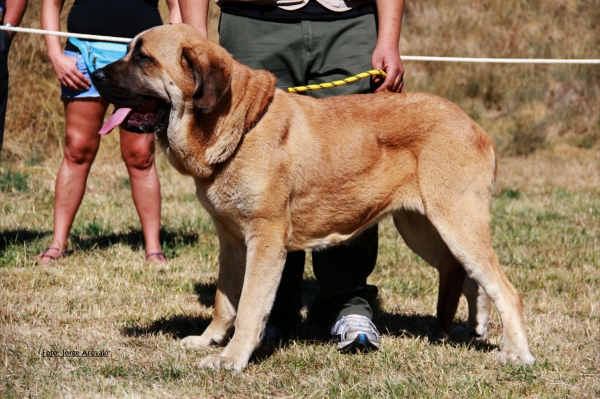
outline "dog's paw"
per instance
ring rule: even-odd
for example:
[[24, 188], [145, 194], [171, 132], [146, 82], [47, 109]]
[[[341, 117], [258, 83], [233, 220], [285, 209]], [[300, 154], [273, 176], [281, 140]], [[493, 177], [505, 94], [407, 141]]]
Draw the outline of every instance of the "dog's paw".
[[469, 329], [465, 325], [459, 326], [453, 329], [450, 333], [449, 338], [454, 341], [460, 342], [473, 343], [479, 343], [484, 342], [487, 338], [487, 331], [479, 335], [475, 330]]
[[515, 351], [502, 350], [498, 353], [497, 357], [498, 361], [505, 365], [508, 361], [517, 365], [531, 365], [535, 363], [535, 359], [531, 353], [527, 350], [519, 352]]
[[218, 355], [210, 355], [203, 358], [200, 362], [200, 367], [209, 368], [215, 370], [233, 370], [239, 372], [243, 370], [246, 367], [247, 363], [237, 362], [235, 359]]
[[219, 343], [213, 341], [215, 340], [202, 336], [189, 336], [181, 339], [181, 346], [185, 348], [205, 348]]

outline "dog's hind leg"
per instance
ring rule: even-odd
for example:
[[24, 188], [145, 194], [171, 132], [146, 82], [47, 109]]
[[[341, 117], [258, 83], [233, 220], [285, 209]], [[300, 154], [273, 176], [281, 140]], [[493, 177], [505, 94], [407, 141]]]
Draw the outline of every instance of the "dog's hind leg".
[[[464, 269], [450, 251], [431, 222], [423, 215], [414, 211], [399, 211], [394, 213], [394, 223], [409, 248], [439, 271], [439, 288], [437, 310], [437, 316], [441, 326], [447, 337], [458, 338], [455, 333], [456, 329], [451, 332], [450, 327], [458, 306], [461, 292], [467, 297], [469, 306], [469, 319], [467, 323], [469, 330], [487, 331], [487, 321], [490, 307], [479, 307], [475, 306], [480, 300], [472, 294], [478, 295], [477, 291], [473, 291], [472, 287]], [[480, 294], [485, 295], [482, 289]]]
[[500, 362], [512, 361], [521, 364], [532, 364], [535, 360], [529, 350], [522, 308], [522, 301], [520, 295], [508, 280], [500, 266], [498, 258], [493, 248], [490, 232], [490, 226], [489, 197], [482, 195], [483, 190], [467, 189], [454, 196], [450, 196], [444, 201], [430, 201], [427, 208], [428, 217], [456, 259], [460, 261], [470, 277], [474, 279], [490, 298], [499, 312], [503, 326], [503, 350], [497, 355]]
[[220, 248], [219, 261], [219, 273], [217, 283], [217, 289], [215, 297], [214, 314], [213, 319], [202, 335], [185, 337], [181, 342], [184, 347], [199, 348], [214, 345], [224, 344], [233, 331], [237, 309], [241, 294], [244, 276], [246, 249], [244, 242], [238, 238], [229, 236], [219, 228], [219, 224], [215, 223], [219, 237]]

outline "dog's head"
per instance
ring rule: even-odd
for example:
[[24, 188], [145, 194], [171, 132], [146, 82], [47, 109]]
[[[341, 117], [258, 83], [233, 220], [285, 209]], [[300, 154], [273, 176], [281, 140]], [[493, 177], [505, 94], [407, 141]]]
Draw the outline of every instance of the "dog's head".
[[92, 80], [103, 98], [114, 104], [118, 109], [103, 128], [103, 133], [119, 125], [128, 131], [140, 133], [155, 133], [162, 149], [166, 152], [170, 162], [181, 172], [199, 177], [208, 177], [218, 164], [222, 163], [232, 156], [248, 129], [252, 128], [265, 112], [274, 95], [276, 77], [267, 71], [255, 71], [235, 61], [223, 48], [207, 39], [197, 30], [187, 25], [179, 24], [156, 27], [144, 32], [134, 38], [125, 57], [93, 73]]
[[151, 29], [140, 34], [130, 43], [125, 57], [92, 73], [92, 80], [102, 97], [115, 105], [123, 116], [117, 123], [128, 131], [139, 133], [155, 133], [163, 129], [169, 124], [170, 114], [175, 112], [180, 114], [186, 112], [182, 108], [189, 105], [194, 107], [193, 112], [208, 114], [214, 111], [230, 89], [232, 62], [231, 57], [220, 47], [211, 43], [192, 27], [182, 24], [163, 26]]

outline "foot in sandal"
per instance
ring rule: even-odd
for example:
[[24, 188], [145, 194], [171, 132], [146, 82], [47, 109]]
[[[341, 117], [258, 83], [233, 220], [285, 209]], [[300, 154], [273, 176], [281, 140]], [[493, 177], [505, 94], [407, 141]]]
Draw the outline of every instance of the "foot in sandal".
[[48, 246], [43, 252], [36, 256], [37, 261], [41, 264], [48, 264], [52, 262], [56, 261], [67, 256], [66, 251], [58, 247]]
[[163, 252], [153, 252], [146, 255], [146, 261], [150, 263], [167, 263], [168, 259], [167, 258]]

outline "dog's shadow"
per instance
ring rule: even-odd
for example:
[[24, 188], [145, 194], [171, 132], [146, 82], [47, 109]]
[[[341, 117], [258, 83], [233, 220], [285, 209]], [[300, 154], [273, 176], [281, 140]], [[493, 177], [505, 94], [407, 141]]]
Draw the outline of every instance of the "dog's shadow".
[[194, 316], [184, 315], [175, 315], [167, 318], [161, 318], [145, 324], [135, 324], [122, 327], [121, 334], [128, 337], [140, 337], [158, 335], [169, 335], [176, 339], [181, 339], [189, 335], [198, 335], [207, 328], [210, 323], [211, 319]]
[[[375, 312], [374, 323], [383, 336], [401, 338], [425, 340], [434, 345], [448, 345], [455, 346], [466, 345], [463, 343], [444, 340], [444, 334], [435, 316], [427, 315], [391, 313], [382, 310], [378, 303], [374, 303], [373, 307]], [[130, 337], [140, 337], [161, 334], [169, 335], [176, 339], [181, 339], [190, 335], [200, 335], [209, 324], [211, 319], [197, 316], [185, 315], [176, 315], [168, 318], [162, 318], [145, 324], [122, 327], [121, 334]], [[319, 329], [309, 315], [296, 325], [287, 340], [275, 341], [269, 341], [262, 345], [254, 354], [254, 358], [264, 359], [270, 356], [278, 349], [286, 346], [292, 341], [300, 341], [308, 343], [322, 344], [329, 340]], [[216, 292], [216, 281], [206, 283], [197, 283], [194, 287], [199, 303], [207, 307], [214, 307], [214, 299]], [[319, 290], [319, 283], [313, 278], [303, 279], [302, 288], [303, 302], [305, 306], [312, 303]], [[472, 344], [476, 350], [487, 352], [497, 349], [497, 345], [485, 343]]]

